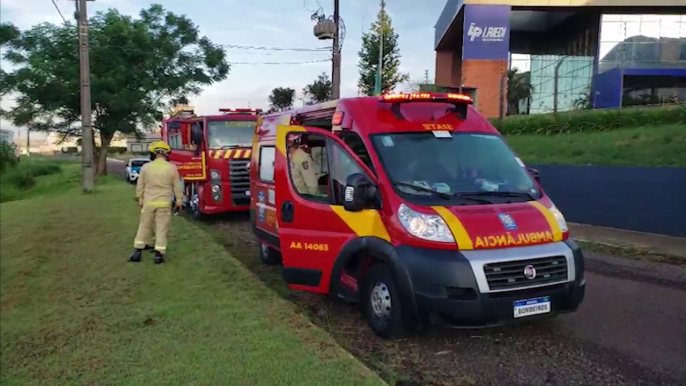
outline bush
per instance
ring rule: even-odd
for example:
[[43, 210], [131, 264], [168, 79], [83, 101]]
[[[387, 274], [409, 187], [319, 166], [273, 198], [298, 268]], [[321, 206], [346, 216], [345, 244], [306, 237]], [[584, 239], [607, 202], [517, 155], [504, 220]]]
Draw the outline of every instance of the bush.
[[5, 171], [5, 169], [13, 167], [17, 165], [16, 150], [15, 145], [4, 141], [0, 141], [0, 171]]
[[128, 148], [124, 147], [111, 147], [108, 149], [108, 153], [113, 154], [122, 154], [126, 152]]
[[605, 109], [577, 111], [554, 114], [526, 115], [509, 117], [502, 120], [496, 119], [491, 120], [494, 126], [504, 135], [536, 134], [543, 135], [549, 135], [579, 132], [616, 130], [617, 129], [674, 124], [686, 124], [686, 104], [675, 105], [646, 107], [634, 107], [619, 109]]
[[49, 175], [59, 173], [62, 171], [60, 164], [55, 162], [41, 160], [37, 161], [31, 160], [27, 160], [27, 161], [9, 169], [2, 174], [0, 181], [3, 189], [7, 188], [14, 189], [25, 190], [33, 187], [36, 183], [36, 177]]

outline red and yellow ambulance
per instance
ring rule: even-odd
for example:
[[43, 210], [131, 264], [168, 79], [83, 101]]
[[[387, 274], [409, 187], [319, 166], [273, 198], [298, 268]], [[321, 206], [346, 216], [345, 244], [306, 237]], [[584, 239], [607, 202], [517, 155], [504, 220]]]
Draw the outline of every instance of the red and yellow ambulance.
[[326, 294], [352, 302], [359, 302], [370, 326], [380, 336], [389, 337], [430, 324], [476, 327], [492, 326], [547, 317], [577, 310], [585, 295], [584, 258], [578, 246], [570, 237], [565, 218], [541, 188], [536, 171], [525, 166], [493, 126], [472, 107], [471, 97], [457, 94], [414, 93], [342, 99], [260, 117], [255, 130], [251, 159], [251, 220], [264, 263], [283, 264], [283, 277], [291, 289]]

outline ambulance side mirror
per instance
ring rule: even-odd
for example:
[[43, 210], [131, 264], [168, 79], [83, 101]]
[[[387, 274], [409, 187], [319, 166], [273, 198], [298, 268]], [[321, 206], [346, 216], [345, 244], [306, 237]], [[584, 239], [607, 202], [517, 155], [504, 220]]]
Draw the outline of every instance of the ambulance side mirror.
[[375, 207], [377, 192], [377, 188], [367, 175], [362, 173], [355, 173], [347, 177], [343, 198], [343, 206], [346, 211], [355, 212], [361, 211], [365, 209], [370, 209]]
[[540, 174], [538, 170], [533, 168], [527, 168], [530, 174], [536, 181], [540, 183]]

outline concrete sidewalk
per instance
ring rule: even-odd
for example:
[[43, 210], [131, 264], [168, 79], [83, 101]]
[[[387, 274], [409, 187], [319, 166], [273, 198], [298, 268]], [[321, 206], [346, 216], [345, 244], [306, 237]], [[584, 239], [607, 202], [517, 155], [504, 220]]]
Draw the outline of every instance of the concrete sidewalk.
[[584, 241], [621, 247], [635, 248], [650, 251], [661, 254], [681, 257], [686, 259], [686, 238], [675, 237], [625, 230], [570, 223], [570, 236], [580, 241]]

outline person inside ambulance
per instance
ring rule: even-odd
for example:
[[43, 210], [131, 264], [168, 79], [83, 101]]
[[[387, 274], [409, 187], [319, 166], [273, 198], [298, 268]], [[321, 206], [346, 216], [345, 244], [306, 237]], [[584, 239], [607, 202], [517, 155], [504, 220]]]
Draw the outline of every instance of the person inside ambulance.
[[184, 197], [177, 168], [166, 159], [171, 150], [170, 146], [165, 141], [155, 141], [150, 146], [150, 152], [156, 155], [154, 160], [145, 164], [140, 170], [136, 188], [136, 194], [135, 198], [141, 209], [138, 230], [134, 240], [134, 251], [129, 260], [133, 262], [140, 262], [142, 251], [146, 249], [153, 249], [152, 244], [153, 232], [155, 236], [154, 248], [155, 258], [155, 264], [163, 263], [167, 245], [167, 235], [172, 215], [172, 203], [175, 199], [175, 206], [177, 210], [181, 209]]
[[290, 136], [288, 140], [289, 162], [291, 175], [294, 186], [299, 193], [309, 195], [320, 195], [319, 182], [319, 178], [315, 169], [315, 164], [311, 156], [299, 147], [300, 143], [300, 136]]

